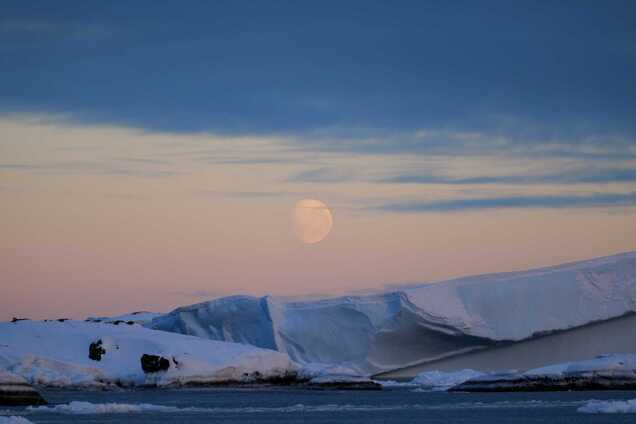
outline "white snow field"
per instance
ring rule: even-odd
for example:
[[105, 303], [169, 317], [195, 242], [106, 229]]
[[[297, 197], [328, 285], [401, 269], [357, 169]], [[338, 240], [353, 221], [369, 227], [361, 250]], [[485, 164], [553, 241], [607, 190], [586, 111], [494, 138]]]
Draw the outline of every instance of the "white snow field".
[[[287, 376], [296, 372], [297, 367], [286, 354], [242, 344], [222, 342], [147, 329], [138, 325], [119, 325], [74, 321], [56, 322], [19, 321], [14, 323], [0, 323], [0, 367], [24, 378], [31, 384], [50, 386], [90, 386], [105, 387], [113, 385], [131, 386], [148, 384], [162, 386], [223, 382], [229, 381], [242, 382]], [[169, 369], [146, 374], [142, 369], [140, 358], [145, 354], [166, 357]], [[104, 352], [99, 361], [89, 358], [89, 345], [100, 340]]]
[[[421, 371], [438, 369], [455, 370], [466, 368], [489, 370], [500, 368], [526, 369], [548, 363], [580, 359], [611, 351], [636, 351], [636, 339], [623, 331], [631, 325], [614, 325], [601, 341], [589, 342], [590, 337], [584, 333], [566, 342], [555, 339], [544, 346], [522, 344], [550, 334], [569, 334], [572, 329], [583, 330], [587, 325], [621, 317], [635, 319], [632, 313], [636, 312], [636, 252], [521, 272], [483, 275], [430, 284], [408, 286], [391, 292], [307, 301], [290, 301], [273, 297], [234, 296], [182, 307], [154, 319], [146, 325], [151, 328], [216, 340], [245, 343], [286, 353], [298, 363], [339, 364], [364, 375], [402, 369], [407, 371], [386, 378], [411, 378]], [[526, 354], [517, 351], [501, 364], [498, 358], [506, 346], [535, 349]], [[480, 351], [492, 353], [492, 358], [474, 364], [470, 359]], [[466, 358], [448, 366], [445, 361]], [[581, 349], [580, 343], [588, 343]]]

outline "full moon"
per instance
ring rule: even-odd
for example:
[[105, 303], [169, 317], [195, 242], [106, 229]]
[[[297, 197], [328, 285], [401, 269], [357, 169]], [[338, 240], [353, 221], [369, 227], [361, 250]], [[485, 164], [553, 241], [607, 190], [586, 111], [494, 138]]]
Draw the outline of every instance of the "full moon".
[[318, 243], [328, 235], [332, 228], [333, 224], [333, 220], [331, 212], [326, 204], [318, 200], [310, 199], [305, 199], [296, 203], [292, 211], [292, 224], [293, 230], [297, 238], [302, 242], [308, 244]]

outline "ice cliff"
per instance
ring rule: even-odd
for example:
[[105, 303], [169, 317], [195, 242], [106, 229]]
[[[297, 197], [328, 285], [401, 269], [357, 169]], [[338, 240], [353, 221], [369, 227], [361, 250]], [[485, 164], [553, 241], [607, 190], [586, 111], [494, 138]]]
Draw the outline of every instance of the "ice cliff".
[[180, 308], [154, 319], [146, 324], [150, 328], [222, 341], [245, 343], [286, 353], [294, 360], [301, 363], [339, 364], [363, 373], [374, 373], [440, 359], [509, 342], [526, 340], [543, 334], [570, 329], [636, 312], [636, 251], [592, 260], [520, 272], [482, 275], [435, 283], [406, 286], [398, 290], [363, 296], [353, 296], [307, 301], [290, 301], [274, 297], [232, 296]]

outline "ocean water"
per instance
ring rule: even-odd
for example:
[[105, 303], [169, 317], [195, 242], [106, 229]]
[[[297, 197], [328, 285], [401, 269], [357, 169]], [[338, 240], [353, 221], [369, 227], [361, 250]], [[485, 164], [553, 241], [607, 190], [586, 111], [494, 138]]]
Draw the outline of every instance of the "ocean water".
[[587, 414], [576, 410], [591, 400], [624, 400], [636, 398], [636, 392], [563, 392], [541, 393], [493, 393], [489, 394], [426, 392], [405, 388], [394, 388], [376, 392], [354, 391], [318, 391], [287, 389], [224, 389], [146, 390], [107, 392], [54, 390], [44, 391], [43, 395], [52, 405], [38, 409], [16, 408], [0, 408], [0, 416], [18, 415], [36, 424], [53, 423], [234, 423], [270, 423], [274, 424], [297, 423], [553, 423], [636, 423], [636, 414]]

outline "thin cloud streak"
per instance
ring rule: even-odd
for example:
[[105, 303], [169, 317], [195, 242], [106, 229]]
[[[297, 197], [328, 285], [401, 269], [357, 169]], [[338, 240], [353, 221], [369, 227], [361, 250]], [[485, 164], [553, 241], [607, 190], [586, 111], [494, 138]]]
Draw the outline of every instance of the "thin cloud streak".
[[400, 175], [379, 180], [376, 182], [398, 184], [442, 184], [446, 185], [511, 184], [527, 185], [538, 184], [565, 184], [596, 183], [600, 184], [636, 182], [636, 169], [607, 169], [609, 170], [588, 171], [584, 170], [559, 173], [536, 175], [511, 175], [489, 176], [480, 176], [464, 178], [451, 178], [429, 174], [418, 175], [416, 174], [410, 174]]
[[389, 203], [373, 209], [384, 212], [409, 213], [460, 212], [465, 211], [497, 209], [508, 209], [512, 208], [521, 209], [534, 209], [545, 208], [554, 209], [577, 208], [606, 207], [622, 207], [636, 205], [636, 192], [629, 193], [599, 193], [578, 196], [572, 195], [538, 196], [517, 196], [486, 198], [461, 199], [426, 202], [409, 202]]

